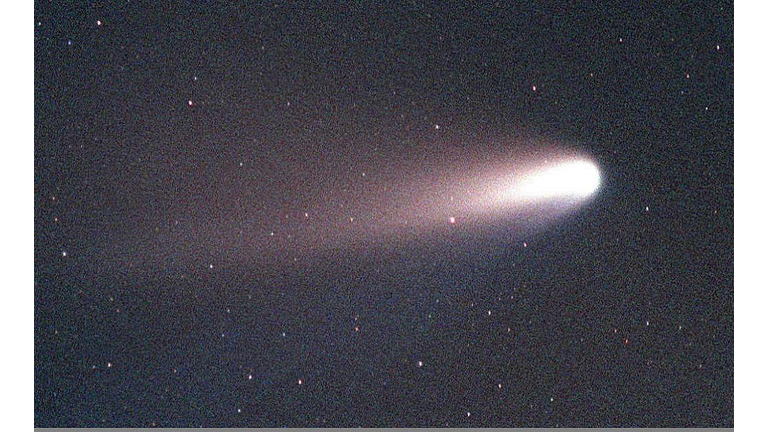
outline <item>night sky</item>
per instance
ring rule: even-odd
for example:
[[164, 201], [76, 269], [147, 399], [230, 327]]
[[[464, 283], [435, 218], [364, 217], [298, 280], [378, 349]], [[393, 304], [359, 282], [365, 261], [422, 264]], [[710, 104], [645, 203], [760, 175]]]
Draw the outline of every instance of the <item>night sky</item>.
[[[283, 2], [236, 5], [226, 2], [37, 2], [34, 11], [34, 422], [36, 427], [400, 427], [404, 426], [585, 427], [734, 427], [733, 4], [728, 2], [626, 5], [457, 2]], [[589, 160], [601, 169], [601, 185], [590, 197], [500, 203], [488, 197], [510, 186], [506, 181], [567, 160]]]

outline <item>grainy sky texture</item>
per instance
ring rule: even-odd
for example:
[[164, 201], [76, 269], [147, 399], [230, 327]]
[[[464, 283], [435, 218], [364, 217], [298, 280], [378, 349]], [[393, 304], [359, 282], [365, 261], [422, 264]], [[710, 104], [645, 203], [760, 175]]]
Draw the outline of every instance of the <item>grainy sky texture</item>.
[[[549, 5], [538, 2], [170, 2], [35, 2], [35, 427], [482, 426], [504, 427], [733, 426], [733, 4], [726, 2]], [[577, 159], [600, 168], [601, 184], [593, 195], [498, 201], [531, 173]]]

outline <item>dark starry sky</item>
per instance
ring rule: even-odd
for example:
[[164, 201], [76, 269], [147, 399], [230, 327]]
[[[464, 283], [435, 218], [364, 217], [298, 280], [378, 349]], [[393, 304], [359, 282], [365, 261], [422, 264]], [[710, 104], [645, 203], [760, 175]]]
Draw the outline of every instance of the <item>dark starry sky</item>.
[[[626, 5], [432, 2], [376, 3], [286, 2], [240, 5], [223, 2], [34, 2], [35, 426], [210, 426], [656, 426], [733, 426], [733, 4], [726, 2]], [[549, 149], [587, 154], [602, 167], [603, 185], [591, 200], [554, 218], [544, 209], [486, 223], [418, 223], [429, 200], [482, 167]]]

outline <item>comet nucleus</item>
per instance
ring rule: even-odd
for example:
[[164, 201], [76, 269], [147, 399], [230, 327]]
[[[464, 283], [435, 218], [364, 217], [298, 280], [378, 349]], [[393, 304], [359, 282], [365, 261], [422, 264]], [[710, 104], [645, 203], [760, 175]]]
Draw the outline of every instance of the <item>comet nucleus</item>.
[[531, 172], [521, 182], [518, 192], [523, 197], [531, 199], [568, 198], [584, 198], [593, 194], [599, 187], [601, 179], [600, 172], [597, 166], [590, 161], [581, 160], [562, 163]]

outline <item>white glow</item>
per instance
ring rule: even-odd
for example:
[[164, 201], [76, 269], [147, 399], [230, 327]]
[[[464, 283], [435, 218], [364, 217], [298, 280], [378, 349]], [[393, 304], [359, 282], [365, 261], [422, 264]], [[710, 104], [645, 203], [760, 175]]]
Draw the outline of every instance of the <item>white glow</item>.
[[523, 180], [519, 190], [522, 196], [529, 198], [547, 198], [566, 197], [582, 198], [592, 195], [599, 187], [601, 179], [599, 169], [594, 163], [582, 160], [562, 163], [536, 171], [526, 176]]

